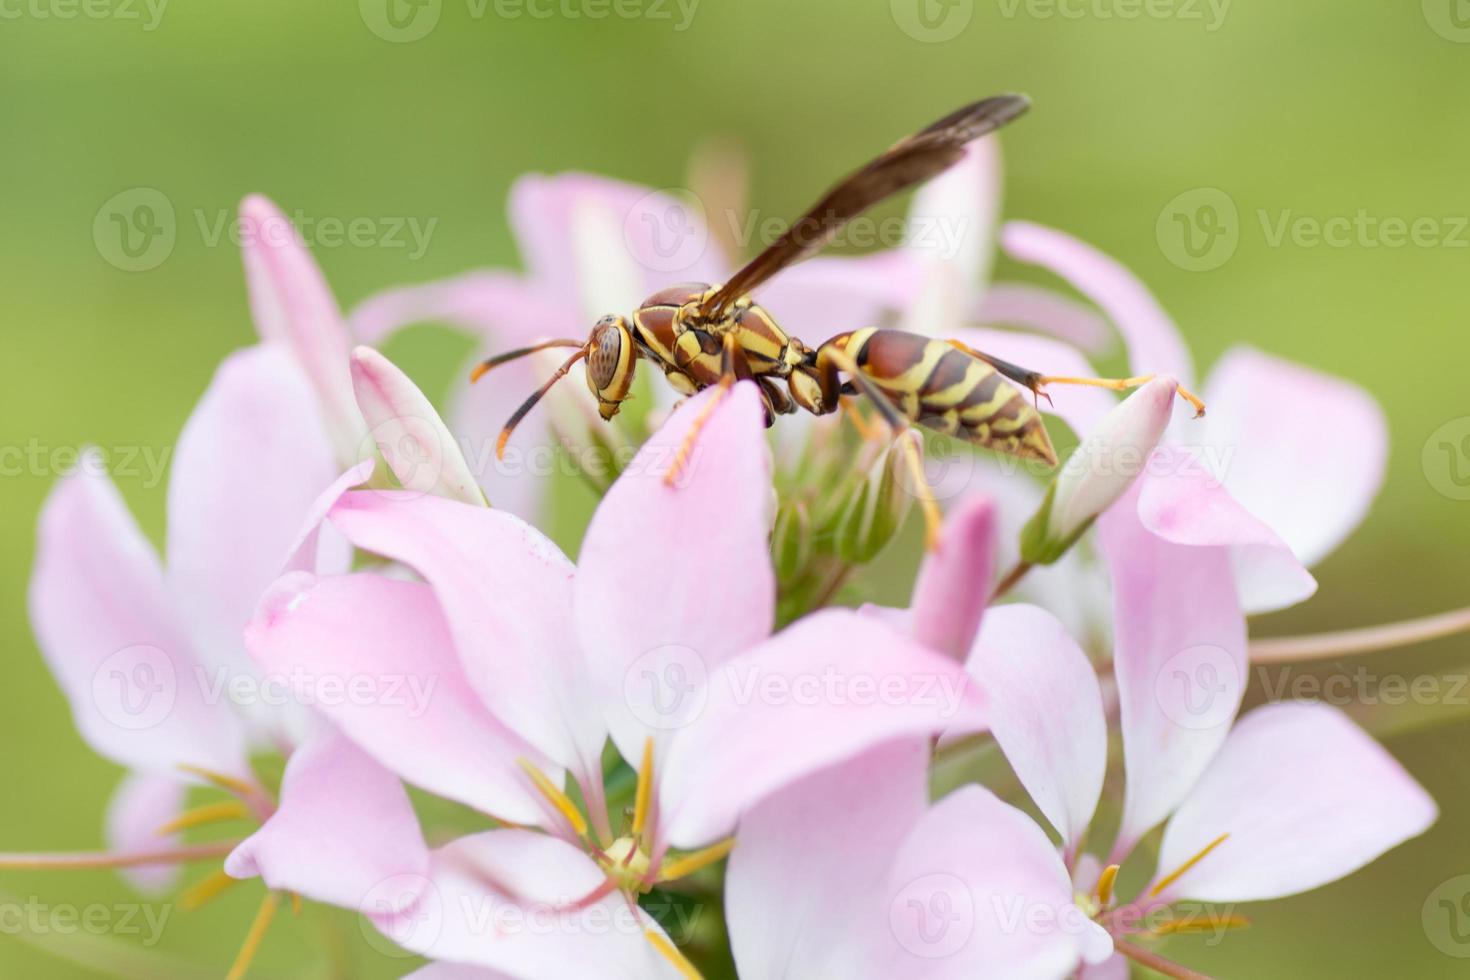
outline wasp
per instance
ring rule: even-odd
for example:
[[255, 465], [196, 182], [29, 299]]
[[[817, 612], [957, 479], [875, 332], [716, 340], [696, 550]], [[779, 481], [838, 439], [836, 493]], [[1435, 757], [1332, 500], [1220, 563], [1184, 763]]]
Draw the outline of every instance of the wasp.
[[[1147, 382], [1150, 376], [1121, 379], [1056, 377], [1020, 367], [953, 340], [946, 341], [895, 329], [864, 328], [837, 334], [813, 348], [786, 332], [750, 294], [784, 269], [822, 251], [848, 221], [883, 200], [925, 182], [963, 159], [966, 145], [1019, 118], [1031, 105], [1024, 95], [1000, 95], [967, 105], [904, 139], [834, 186], [794, 224], [723, 284], [678, 284], [658, 291], [628, 317], [612, 313], [598, 320], [587, 340], [552, 340], [489, 358], [475, 367], [471, 380], [508, 361], [551, 348], [575, 348], [575, 352], [508, 420], [497, 443], [498, 456], [516, 425], [579, 361], [586, 360], [586, 381], [604, 421], [613, 419], [629, 395], [640, 359], [652, 362], [676, 390], [688, 396], [715, 385], [724, 390], [746, 379], [758, 385], [769, 423], [798, 409], [820, 416], [837, 411], [847, 396], [863, 396], [896, 433], [913, 424], [1006, 454], [1055, 466], [1057, 457], [1038, 408], [1049, 383], [1084, 384], [1122, 390]], [[667, 478], [672, 485], [703, 422], [720, 398], [715, 396], [692, 426]], [[931, 493], [921, 495], [932, 538], [939, 519]], [[919, 458], [911, 453], [916, 480], [926, 489]], [[1180, 389], [1201, 415], [1204, 404]]]

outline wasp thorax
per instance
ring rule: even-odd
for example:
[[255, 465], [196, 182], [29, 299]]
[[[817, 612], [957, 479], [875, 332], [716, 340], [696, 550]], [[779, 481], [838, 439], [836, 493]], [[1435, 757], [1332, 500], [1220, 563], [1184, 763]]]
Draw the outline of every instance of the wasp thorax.
[[635, 351], [631, 334], [626, 319], [616, 316], [608, 316], [597, 322], [591, 337], [587, 362], [587, 378], [589, 387], [598, 399], [600, 415], [606, 420], [617, 414], [620, 402], [626, 398], [632, 383]]

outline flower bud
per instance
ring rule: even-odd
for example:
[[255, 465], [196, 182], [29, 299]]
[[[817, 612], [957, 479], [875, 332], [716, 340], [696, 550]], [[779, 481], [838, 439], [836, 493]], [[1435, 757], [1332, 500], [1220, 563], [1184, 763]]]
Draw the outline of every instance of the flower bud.
[[911, 448], [922, 452], [922, 442], [918, 431], [909, 430], [900, 434], [870, 468], [864, 479], [854, 485], [846, 498], [836, 525], [835, 553], [847, 562], [862, 563], [870, 561], [893, 539], [916, 500], [905, 484], [908, 474], [904, 453], [911, 450], [903, 445], [905, 439], [917, 444]]
[[1177, 383], [1173, 378], [1159, 377], [1145, 384], [1110, 411], [1065, 462], [1053, 480], [1041, 508], [1022, 530], [1021, 559], [1032, 564], [1050, 564], [1062, 557], [1100, 514], [1122, 497], [1142, 471], [1150, 453], [1158, 445], [1170, 421]]
[[813, 529], [810, 511], [804, 502], [797, 500], [782, 504], [778, 510], [771, 537], [772, 557], [778, 581], [785, 582], [793, 581], [807, 566], [813, 553]]
[[[458, 444], [428, 399], [398, 367], [374, 349], [360, 346], [351, 353], [351, 378], [357, 403], [370, 430], [361, 450], [361, 459], [376, 453], [401, 488], [481, 506], [488, 504]], [[386, 485], [381, 470], [374, 478], [374, 485]]]

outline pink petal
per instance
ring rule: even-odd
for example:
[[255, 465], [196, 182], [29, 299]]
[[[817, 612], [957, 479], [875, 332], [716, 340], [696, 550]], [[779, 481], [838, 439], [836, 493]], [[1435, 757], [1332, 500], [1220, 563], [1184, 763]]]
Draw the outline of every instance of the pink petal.
[[1279, 609], [1299, 602], [1316, 592], [1316, 582], [1286, 544], [1269, 527], [1241, 506], [1196, 457], [1185, 451], [1163, 447], [1149, 460], [1148, 473], [1142, 480], [1138, 502], [1139, 518], [1149, 530], [1172, 543], [1203, 548], [1227, 549], [1233, 566], [1242, 607], [1249, 612]]
[[1065, 866], [1043, 830], [1027, 816], [976, 785], [964, 787], [930, 808], [898, 850], [885, 894], [889, 899], [889, 923], [900, 949], [886, 970], [877, 975], [888, 977], [947, 978], [1003, 977], [1012, 980], [1066, 977], [1085, 960], [1100, 961], [1113, 951], [1110, 937], [1073, 903], [1072, 885]]
[[283, 577], [266, 597], [246, 634], [247, 649], [268, 678], [287, 685], [304, 701], [332, 720], [346, 736], [407, 782], [514, 823], [537, 823], [542, 817], [541, 801], [517, 767], [517, 758], [537, 759], [534, 751], [496, 720], [481, 703], [459, 665], [445, 618], [429, 586], [365, 574], [319, 579], [299, 572]]
[[[724, 263], [698, 209], [665, 192], [587, 174], [570, 173], [553, 176], [528, 175], [517, 181], [511, 192], [510, 219], [532, 278], [552, 295], [578, 302], [579, 297], [614, 306], [590, 314], [619, 313], [627, 315], [637, 303], [657, 290], [674, 282], [715, 282], [722, 276]], [[599, 270], [584, 235], [588, 220], [613, 233], [614, 238], [599, 243], [602, 262], [629, 266], [636, 277], [625, 296], [588, 297]]]
[[[322, 574], [343, 574], [351, 569], [352, 546], [339, 536], [332, 538], [333, 529], [324, 526], [327, 516], [343, 495], [353, 488], [361, 486], [369, 480], [375, 468], [375, 462], [369, 459], [356, 464], [339, 476], [314, 500], [301, 524], [301, 528], [290, 551], [290, 556], [281, 571], [298, 571]], [[340, 556], [334, 553], [317, 558], [318, 552], [333, 552], [342, 551]]]
[[660, 728], [648, 700], [629, 699], [630, 692], [659, 696], [639, 679], [673, 657], [696, 684], [734, 655], [769, 637], [774, 619], [775, 583], [768, 543], [772, 509], [769, 454], [763, 434], [763, 416], [755, 386], [743, 382], [735, 386], [709, 416], [673, 487], [664, 482], [689, 429], [719, 389], [690, 398], [646, 443], [605, 496], [591, 522], [582, 545], [574, 596], [575, 623], [593, 681], [600, 686], [613, 738], [626, 759], [639, 759], [651, 724]]
[[1116, 954], [1096, 965], [1084, 965], [1077, 975], [1077, 980], [1130, 980], [1131, 970], [1128, 959], [1120, 954]]
[[1353, 872], [1399, 844], [1424, 832], [1438, 817], [1434, 802], [1397, 761], [1339, 710], [1321, 704], [1302, 702], [1262, 706], [1243, 717], [1202, 779], [1165, 830], [1159, 862], [1161, 876], [1179, 867], [1224, 833], [1228, 838], [1165, 891], [1162, 902], [1181, 898], [1225, 902], [1272, 899], [1310, 890]]
[[371, 442], [403, 488], [418, 494], [430, 494], [479, 506], [487, 503], [455, 439], [425, 395], [404, 372], [376, 350], [360, 346], [352, 352], [351, 374], [355, 396], [371, 435]]
[[968, 319], [983, 325], [1020, 327], [1057, 339], [1087, 354], [1106, 354], [1113, 342], [1113, 334], [1105, 319], [1091, 308], [1054, 291], [1024, 283], [996, 283], [989, 286]]
[[279, 575], [315, 499], [338, 473], [331, 442], [321, 424], [307, 381], [285, 352], [274, 346], [256, 346], [227, 357], [180, 435], [168, 490], [167, 583], [213, 681], [255, 675], [243, 646], [242, 633], [264, 591]]
[[1189, 352], [1171, 319], [1144, 285], [1121, 264], [1082, 242], [1057, 230], [1028, 222], [1006, 222], [1001, 231], [1001, 247], [1015, 260], [1044, 267], [1068, 282], [1105, 312], [1124, 339], [1128, 350], [1130, 369], [1133, 374], [1168, 374], [1187, 386], [1192, 384], [1193, 368]]
[[310, 380], [341, 462], [353, 462], [367, 433], [353, 397], [348, 370], [350, 339], [340, 311], [321, 271], [288, 218], [270, 200], [254, 194], [243, 201], [240, 210], [243, 257], [252, 314], [261, 339], [287, 348]]
[[402, 947], [428, 957], [491, 968], [520, 980], [579, 980], [590, 975], [675, 980], [679, 975], [655, 950], [644, 933], [661, 929], [651, 918], [616, 891], [580, 909], [570, 909], [604, 883], [604, 873], [582, 850], [555, 837], [518, 830], [501, 830], [464, 837], [431, 854], [431, 871], [415, 906], [397, 913], [371, 902], [363, 906], [379, 929]]
[[1071, 852], [1079, 846], [1093, 817], [1102, 789], [1107, 763], [1107, 727], [1100, 688], [1093, 664], [1054, 616], [1035, 606], [1012, 604], [996, 607], [988, 616], [968, 670], [991, 695], [991, 729], [1018, 778]]
[[[1009, 331], [968, 327], [954, 330], [951, 335], [972, 347], [1027, 369], [1054, 376], [1095, 376], [1095, 370], [1073, 347], [1054, 339]], [[1119, 402], [1105, 390], [1089, 386], [1054, 385], [1046, 389], [1051, 401], [1039, 400], [1041, 411], [1060, 417], [1080, 436], [1090, 433]]]
[[43, 655], [70, 705], [80, 734], [96, 752], [128, 768], [160, 775], [174, 774], [180, 765], [189, 764], [244, 778], [249, 775], [242, 726], [227, 700], [209, 697], [209, 687], [180, 626], [155, 552], [132, 519], [94, 450], [84, 451], [77, 470], [59, 480], [41, 512], [36, 559], [29, 590], [30, 619]]
[[405, 976], [402, 980], [507, 980], [508, 974], [482, 967], [444, 962], [437, 962], [428, 965]]
[[828, 977], [858, 978], [872, 975], [879, 965], [872, 956], [875, 939], [891, 944], [887, 904], [881, 899], [894, 853], [928, 806], [928, 741], [921, 739], [889, 742], [787, 787], [756, 806], [741, 821], [738, 843], [730, 858], [726, 880], [725, 907], [738, 974], [745, 978]]
[[1140, 522], [1138, 483], [1099, 521], [1100, 539], [1113, 582], [1115, 619], [1114, 652], [1126, 770], [1126, 799], [1115, 862], [1184, 800], [1225, 739], [1244, 692], [1247, 664], [1245, 621], [1236, 594], [1233, 572], [1227, 549], [1174, 544], [1152, 532]]
[[911, 603], [913, 636], [921, 643], [962, 663], [967, 659], [989, 600], [995, 576], [996, 519], [994, 507], [989, 497], [975, 496], [956, 507], [946, 518], [938, 550], [926, 554], [915, 584]]
[[996, 230], [1000, 213], [1003, 181], [1000, 142], [992, 136], [972, 144], [966, 149], [965, 159], [921, 186], [915, 193], [907, 213], [905, 249], [923, 263], [942, 262], [957, 271], [965, 295], [980, 295], [988, 281], [994, 257]]
[[[519, 406], [548, 379], [552, 371], [541, 358], [534, 356], [500, 366], [476, 383], [469, 383], [467, 367], [449, 395], [448, 416], [470, 467], [493, 506], [533, 521], [540, 516], [554, 476], [564, 467], [550, 423], [567, 401], [590, 404], [590, 396], [575, 372], [550, 393], [535, 410], [519, 424], [508, 441], [503, 459], [496, 456], [496, 446], [500, 431]], [[498, 344], [477, 354], [477, 359], [507, 348]]]
[[1205, 392], [1209, 411], [1200, 440], [1219, 452], [1218, 471], [1231, 495], [1284, 539], [1304, 565], [1314, 565], [1341, 544], [1366, 514], [1384, 478], [1388, 449], [1387, 427], [1382, 411], [1371, 395], [1356, 385], [1245, 347], [1238, 347], [1227, 353], [1212, 371]]
[[450, 279], [384, 290], [369, 297], [353, 309], [348, 318], [353, 336], [362, 343], [377, 346], [402, 328], [421, 323], [444, 323], [473, 332], [500, 349], [508, 349], [551, 336], [586, 334], [591, 324], [581, 323], [575, 305], [549, 294], [516, 274], [499, 271], [470, 272]]
[[[381, 881], [397, 876], [421, 878], [428, 873], [429, 853], [409, 798], [398, 779], [336, 731], [327, 728], [292, 754], [284, 772], [279, 809], [227, 857], [224, 870], [235, 878], [262, 877], [269, 888], [294, 892], [315, 900], [355, 910]], [[400, 893], [406, 904], [412, 902], [412, 892]]]
[[773, 638], [715, 670], [707, 689], [688, 692], [687, 725], [672, 738], [660, 785], [661, 831], [675, 847], [699, 847], [731, 833], [741, 813], [783, 786], [884, 743], [949, 732], [960, 735], [984, 728], [986, 698], [953, 659], [927, 650], [873, 618], [848, 610], [825, 610], [802, 619]]
[[507, 514], [430, 497], [412, 498], [368, 491], [349, 494], [335, 507], [330, 519], [356, 546], [409, 565], [433, 587], [453, 637], [466, 678], [490, 711], [511, 729], [562, 766], [573, 769], [585, 785], [600, 774], [600, 755], [606, 733], [592, 697], [571, 625], [572, 589], [575, 569], [556, 546], [529, 525]]
[[[108, 805], [105, 818], [107, 848], [114, 853], [135, 853], [179, 846], [181, 838], [176, 834], [160, 838], [158, 830], [178, 816], [184, 805], [187, 788], [185, 782], [172, 776], [130, 773], [119, 784]], [[153, 896], [164, 894], [178, 882], [182, 869], [178, 864], [142, 865], [120, 871], [120, 875], [142, 894]]]

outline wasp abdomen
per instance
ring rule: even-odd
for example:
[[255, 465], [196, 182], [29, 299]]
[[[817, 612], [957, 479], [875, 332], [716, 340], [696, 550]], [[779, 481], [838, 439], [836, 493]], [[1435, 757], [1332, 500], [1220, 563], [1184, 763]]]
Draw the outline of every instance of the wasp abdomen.
[[1026, 396], [1004, 378], [992, 365], [945, 342], [900, 330], [866, 329], [847, 336], [844, 346], [863, 374], [877, 386], [906, 418], [924, 427], [1017, 457], [1037, 459], [1054, 465], [1055, 454], [1041, 418]]

